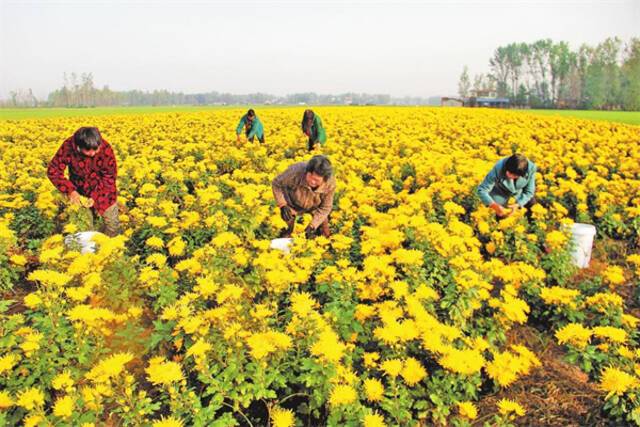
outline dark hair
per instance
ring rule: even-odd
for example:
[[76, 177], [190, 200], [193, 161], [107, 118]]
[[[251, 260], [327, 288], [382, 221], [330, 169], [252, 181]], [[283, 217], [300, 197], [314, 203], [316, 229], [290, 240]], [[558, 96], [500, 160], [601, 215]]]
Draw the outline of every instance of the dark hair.
[[255, 115], [255, 111], [253, 109], [249, 109], [247, 113], [248, 116], [250, 117], [254, 117]]
[[526, 157], [520, 154], [514, 154], [508, 158], [505, 163], [505, 170], [520, 177], [522, 177], [526, 175], [528, 171], [528, 161]]
[[311, 158], [308, 162], [306, 166], [306, 173], [313, 173], [322, 177], [326, 182], [333, 174], [333, 169], [331, 164], [329, 160], [326, 156], [320, 155], [316, 155]]
[[314, 113], [312, 110], [308, 109], [304, 112], [303, 118], [309, 120], [314, 118]]
[[74, 141], [76, 146], [81, 149], [86, 150], [95, 150], [101, 145], [102, 141], [101, 135], [96, 127], [82, 127], [76, 131], [74, 135]]

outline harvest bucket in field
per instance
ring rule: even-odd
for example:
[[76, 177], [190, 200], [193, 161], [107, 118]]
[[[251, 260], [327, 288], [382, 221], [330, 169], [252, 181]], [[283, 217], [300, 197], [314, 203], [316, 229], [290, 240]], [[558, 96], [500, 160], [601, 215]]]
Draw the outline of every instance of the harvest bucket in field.
[[271, 240], [270, 248], [275, 249], [277, 249], [287, 254], [290, 252], [290, 247], [292, 243], [293, 239], [291, 238], [279, 238]]
[[570, 229], [574, 245], [572, 253], [574, 264], [581, 268], [588, 268], [592, 251], [593, 240], [596, 233], [596, 227], [590, 224], [574, 223]]
[[96, 249], [96, 244], [93, 240], [94, 236], [101, 233], [94, 231], [87, 231], [83, 232], [80, 232], [66, 236], [64, 240], [65, 245], [71, 248], [78, 248], [82, 254], [89, 253], [95, 253]]

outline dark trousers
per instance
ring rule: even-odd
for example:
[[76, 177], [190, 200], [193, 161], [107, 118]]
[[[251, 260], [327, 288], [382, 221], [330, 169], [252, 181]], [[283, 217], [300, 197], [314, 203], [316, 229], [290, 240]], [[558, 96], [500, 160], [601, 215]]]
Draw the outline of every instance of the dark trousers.
[[524, 206], [525, 210], [526, 208], [526, 212], [525, 214], [528, 220], [531, 220], [532, 218], [532, 208], [537, 202], [537, 201], [534, 195]]
[[[105, 210], [102, 216], [104, 223], [104, 227], [100, 231], [110, 237], [114, 237], [120, 234], [119, 210], [117, 202], [116, 202]], [[90, 208], [85, 208], [91, 212], [91, 220], [90, 229], [93, 229], [94, 225], [94, 221], [99, 215], [94, 209]]]
[[[261, 144], [265, 142], [265, 139], [264, 134], [260, 137], [258, 137], [258, 139]], [[255, 136], [248, 138], [248, 133], [246, 133], [246, 135], [248, 139], [249, 142], [253, 142], [255, 137]]]
[[316, 141], [314, 141], [310, 138], [308, 142], [308, 150], [309, 152], [313, 151], [314, 147], [319, 143]]

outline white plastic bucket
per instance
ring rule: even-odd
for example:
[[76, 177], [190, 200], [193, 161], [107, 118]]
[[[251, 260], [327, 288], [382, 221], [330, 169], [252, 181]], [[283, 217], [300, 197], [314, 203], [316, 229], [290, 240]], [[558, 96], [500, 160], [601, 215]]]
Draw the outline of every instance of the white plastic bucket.
[[87, 231], [85, 232], [80, 232], [69, 235], [66, 236], [64, 240], [65, 245], [72, 248], [75, 247], [79, 247], [81, 254], [90, 253], [96, 253], [96, 244], [93, 240], [94, 236], [101, 233], [94, 231]]
[[594, 237], [596, 233], [596, 227], [590, 224], [578, 223], [574, 223], [570, 229], [574, 246], [572, 253], [574, 264], [580, 268], [588, 268], [591, 256]]
[[278, 239], [273, 239], [270, 244], [270, 248], [279, 250], [287, 254], [290, 253], [290, 247], [294, 239], [290, 238], [276, 238]]

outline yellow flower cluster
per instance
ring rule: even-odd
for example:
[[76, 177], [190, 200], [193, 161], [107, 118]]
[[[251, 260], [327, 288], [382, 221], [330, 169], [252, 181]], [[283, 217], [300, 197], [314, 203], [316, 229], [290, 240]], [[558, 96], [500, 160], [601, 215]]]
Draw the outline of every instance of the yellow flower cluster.
[[[534, 352], [504, 338], [507, 331], [532, 319], [542, 302], [555, 310], [589, 310], [589, 316], [618, 314], [619, 323], [553, 325], [558, 342], [583, 349], [592, 341], [636, 367], [639, 358], [634, 331], [640, 320], [626, 312], [618, 289], [640, 274], [640, 257], [630, 254], [626, 266], [610, 265], [601, 275], [607, 287], [585, 295], [556, 281], [540, 258], [560, 254], [570, 246], [566, 226], [574, 219], [602, 224], [609, 233], [631, 239], [640, 214], [640, 189], [637, 184], [640, 132], [636, 127], [545, 118], [488, 109], [319, 108], [330, 141], [315, 153], [328, 155], [336, 170], [337, 183], [330, 238], [305, 239], [302, 231], [311, 218], [305, 213], [297, 225], [290, 254], [270, 249], [269, 244], [284, 225], [273, 200], [271, 180], [293, 163], [310, 158], [297, 127], [302, 108], [265, 109], [259, 113], [268, 134], [266, 144], [237, 143], [234, 131], [241, 109], [194, 113], [91, 117], [91, 121], [111, 144], [118, 160], [118, 199], [123, 235], [113, 238], [96, 236], [97, 252], [83, 254], [64, 244], [64, 235], [80, 231], [86, 210], [62, 207], [66, 200], [47, 180], [45, 166], [61, 142], [87, 121], [82, 117], [0, 123], [0, 151], [5, 162], [25, 167], [0, 169], [0, 289], [7, 287], [3, 278], [29, 286], [18, 312], [1, 318], [3, 324], [14, 325], [0, 360], [0, 375], [8, 388], [0, 392], [0, 408], [25, 425], [56, 424], [82, 425], [85, 419], [107, 420], [106, 411], [118, 407], [114, 422], [166, 427], [206, 423], [203, 402], [222, 402], [238, 416], [255, 402], [267, 403], [268, 415], [256, 422], [288, 427], [300, 422], [281, 390], [299, 390], [325, 406], [335, 424], [385, 426], [391, 405], [412, 407], [416, 389], [439, 396], [446, 391], [431, 389], [431, 378], [478, 384], [485, 379], [505, 388], [541, 365]], [[536, 200], [529, 222], [522, 211], [501, 221], [474, 196], [478, 184], [496, 161], [515, 151], [525, 154], [538, 165]], [[52, 373], [34, 378], [46, 359], [54, 335], [59, 332], [83, 359], [58, 360]], [[601, 373], [601, 390], [620, 395], [637, 388], [637, 376], [609, 367]], [[461, 417], [472, 421], [479, 415], [474, 403], [444, 395]], [[30, 243], [17, 226], [29, 214], [35, 230], [50, 230]], [[511, 419], [526, 412], [517, 402], [502, 400], [495, 411]]]

